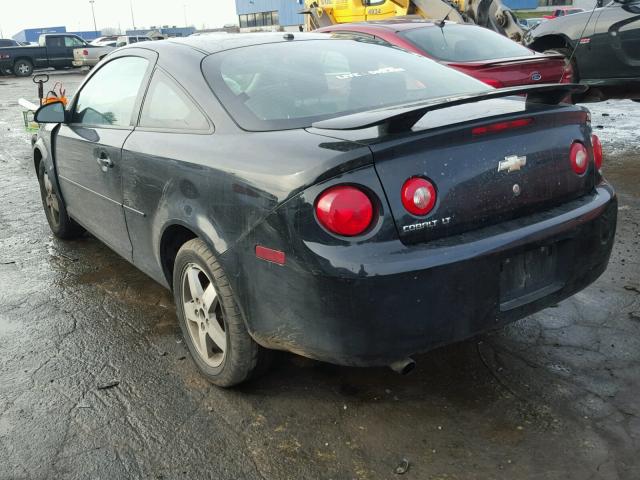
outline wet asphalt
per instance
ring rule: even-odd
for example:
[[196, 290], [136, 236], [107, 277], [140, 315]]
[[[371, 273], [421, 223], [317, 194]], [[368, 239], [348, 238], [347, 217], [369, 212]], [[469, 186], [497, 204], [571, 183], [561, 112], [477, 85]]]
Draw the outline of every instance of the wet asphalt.
[[[624, 100], [591, 105], [594, 125], [604, 143], [606, 174], [618, 190], [620, 202], [618, 234], [609, 268], [597, 282], [569, 300], [498, 331], [418, 356], [416, 372], [403, 378], [386, 369], [341, 368], [282, 353], [267, 376], [234, 390], [221, 390], [208, 384], [199, 375], [182, 342], [170, 294], [89, 235], [73, 243], [53, 239], [43, 214], [31, 158], [29, 136], [22, 128], [18, 97], [35, 98], [36, 90], [30, 79], [0, 77], [0, 479], [87, 479], [92, 478], [219, 479], [640, 479], [640, 162], [640, 105]], [[83, 76], [68, 73], [57, 78], [72, 92]]]

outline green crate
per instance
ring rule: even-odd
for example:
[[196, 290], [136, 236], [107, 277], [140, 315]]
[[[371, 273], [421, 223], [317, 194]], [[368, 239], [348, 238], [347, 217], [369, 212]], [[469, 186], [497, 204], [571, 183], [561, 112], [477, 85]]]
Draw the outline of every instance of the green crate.
[[23, 117], [23, 121], [26, 132], [37, 132], [39, 129], [39, 124], [34, 121], [34, 112], [30, 110], [24, 110], [22, 113]]

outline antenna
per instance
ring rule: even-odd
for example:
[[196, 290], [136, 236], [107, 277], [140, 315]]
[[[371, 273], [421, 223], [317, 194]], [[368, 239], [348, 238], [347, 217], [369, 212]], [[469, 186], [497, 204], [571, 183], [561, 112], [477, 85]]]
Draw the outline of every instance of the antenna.
[[442, 20], [438, 20], [434, 22], [438, 27], [443, 28], [445, 25], [446, 19], [447, 21], [450, 14], [452, 10], [453, 11], [455, 7], [452, 5], [450, 9]]
[[[579, 37], [578, 37], [576, 45], [574, 46], [570, 56], [568, 60], [569, 63], [571, 63], [575, 55], [576, 51], [578, 47], [581, 43], [581, 40], [586, 30], [595, 11], [595, 7], [591, 12], [586, 22], [584, 27], [581, 32]], [[561, 76], [559, 83], [562, 83], [563, 80], [566, 72], [566, 69], [564, 69]]]

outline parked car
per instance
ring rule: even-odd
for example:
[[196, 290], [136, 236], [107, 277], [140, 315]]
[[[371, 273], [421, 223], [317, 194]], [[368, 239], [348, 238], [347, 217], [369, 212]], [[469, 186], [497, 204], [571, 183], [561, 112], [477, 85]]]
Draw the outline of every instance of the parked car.
[[117, 48], [131, 44], [136, 43], [148, 41], [153, 40], [147, 36], [120, 36], [117, 38], [116, 45]]
[[0, 39], [0, 47], [8, 47], [21, 46], [20, 43], [12, 39]]
[[548, 19], [542, 18], [527, 18], [525, 19], [519, 19], [519, 23], [527, 30], [537, 27], [540, 24], [547, 20]]
[[74, 50], [74, 56], [73, 67], [93, 67], [100, 61], [116, 48], [116, 41], [111, 42], [105, 42], [100, 45], [95, 45], [95, 48], [79, 48]]
[[102, 46], [105, 44], [111, 43], [115, 43], [120, 35], [111, 35], [109, 36], [102, 36], [95, 39], [88, 43], [98, 46]]
[[41, 68], [52, 67], [58, 69], [72, 67], [74, 58], [73, 49], [78, 48], [94, 48], [75, 34], [63, 34], [44, 34], [39, 37], [39, 46], [24, 46], [0, 48], [0, 71], [14, 74], [18, 76], [30, 76], [35, 68]]
[[317, 30], [319, 32], [327, 32], [338, 38], [349, 38], [361, 41], [371, 41], [385, 45], [396, 46], [433, 59], [450, 67], [472, 76], [494, 87], [500, 87], [542, 83], [568, 82], [572, 75], [561, 54], [541, 55], [493, 31], [474, 25], [427, 21], [408, 21], [403, 19], [349, 24], [337, 24]]
[[584, 12], [585, 10], [580, 8], [566, 7], [555, 8], [550, 14], [544, 15], [543, 16], [544, 19], [553, 19], [561, 17], [578, 13]]
[[640, 99], [640, 0], [616, 1], [594, 11], [575, 14], [542, 24], [525, 35], [525, 42], [528, 47], [540, 52], [562, 54], [571, 66], [572, 77], [571, 81], [587, 84], [591, 87], [587, 99], [603, 100], [609, 98], [623, 98]]
[[133, 45], [116, 50], [85, 78], [66, 111], [59, 102], [42, 107], [34, 115], [43, 126], [34, 139], [34, 161], [47, 220], [54, 234], [63, 240], [80, 236], [85, 229], [165, 287], [172, 289], [185, 342], [203, 376], [219, 386], [241, 383], [266, 362], [268, 349], [279, 349], [342, 365], [389, 365], [402, 373], [413, 367], [409, 355], [462, 339], [516, 320], [571, 296], [595, 280], [606, 268], [615, 235], [617, 200], [612, 187], [601, 177], [602, 145], [592, 133], [587, 109], [557, 102], [581, 86], [561, 84], [496, 89], [429, 59], [395, 48], [315, 34], [280, 33], [233, 36], [203, 36]]

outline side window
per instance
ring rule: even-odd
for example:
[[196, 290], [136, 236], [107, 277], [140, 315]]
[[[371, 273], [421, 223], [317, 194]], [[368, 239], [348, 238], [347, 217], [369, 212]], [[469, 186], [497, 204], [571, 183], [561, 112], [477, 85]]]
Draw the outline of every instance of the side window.
[[80, 39], [73, 37], [64, 37], [65, 48], [66, 47], [81, 47], [85, 45]]
[[52, 37], [48, 38], [46, 43], [48, 48], [61, 48], [65, 46], [64, 39], [63, 37]]
[[141, 83], [145, 75], [148, 65], [148, 60], [138, 57], [122, 57], [113, 60], [104, 65], [84, 86], [80, 92], [74, 109], [72, 123], [77, 123], [89, 125], [107, 125], [123, 127], [127, 127], [131, 124], [131, 120]]
[[206, 118], [193, 102], [176, 83], [173, 79], [160, 70], [156, 70], [151, 81], [144, 103], [139, 123], [139, 127], [206, 131], [209, 130], [209, 124]]
[[137, 37], [129, 37], [129, 43], [137, 43], [138, 41]]

